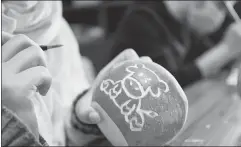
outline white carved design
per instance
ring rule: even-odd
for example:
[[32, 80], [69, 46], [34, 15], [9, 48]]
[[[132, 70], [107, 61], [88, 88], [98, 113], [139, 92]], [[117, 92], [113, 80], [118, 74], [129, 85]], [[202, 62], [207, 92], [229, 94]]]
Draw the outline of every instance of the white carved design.
[[[115, 105], [119, 108], [122, 115], [124, 115], [125, 121], [130, 124], [130, 130], [133, 131], [141, 131], [143, 128], [145, 122], [145, 118], [144, 115], [148, 116], [149, 117], [154, 118], [158, 116], [158, 113], [155, 112], [151, 110], [145, 110], [141, 109], [142, 102], [141, 99], [146, 97], [149, 93], [152, 97], [156, 98], [160, 98], [162, 92], [166, 92], [165, 93], [169, 91], [169, 87], [166, 82], [160, 79], [158, 75], [153, 71], [152, 70], [147, 68], [144, 64], [134, 64], [136, 65], [126, 67], [126, 70], [129, 74], [122, 79], [117, 81], [114, 81], [110, 79], [103, 80], [100, 86], [100, 90], [104, 92], [107, 96], [108, 95]], [[143, 71], [143, 69], [153, 76], [154, 76], [155, 80], [163, 86], [164, 84], [164, 89], [160, 87], [157, 87], [157, 91], [155, 93], [152, 89], [151, 83], [145, 90], [140, 81], [133, 77], [133, 75], [137, 73], [132, 69], [137, 69], [141, 67]], [[130, 99], [121, 104], [118, 104], [117, 100], [116, 100], [121, 93], [123, 91]], [[132, 87], [134, 82], [137, 86], [137, 87], [133, 88], [138, 91], [138, 92], [142, 94], [138, 96], [133, 94], [126, 86], [127, 82]], [[153, 79], [149, 78], [145, 77], [144, 83], [147, 83]], [[141, 76], [139, 77], [146, 75], [142, 72], [138, 72], [138, 76]], [[129, 105], [133, 105], [130, 108]]]

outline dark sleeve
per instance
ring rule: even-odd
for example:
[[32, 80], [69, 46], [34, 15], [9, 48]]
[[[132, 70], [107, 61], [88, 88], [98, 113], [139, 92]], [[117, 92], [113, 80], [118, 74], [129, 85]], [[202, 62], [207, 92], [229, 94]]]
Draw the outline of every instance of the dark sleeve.
[[192, 64], [189, 64], [181, 68], [179, 68], [179, 70], [172, 72], [173, 75], [179, 83], [183, 88], [201, 79], [202, 77], [201, 73], [199, 69], [196, 65], [195, 63], [190, 63]]
[[170, 45], [168, 39], [170, 39], [169, 34], [165, 31], [166, 27], [163, 20], [158, 21], [158, 18], [156, 18], [154, 10], [150, 10], [149, 8], [139, 7], [140, 8], [135, 8], [129, 11], [120, 24], [118, 29], [115, 35], [114, 42], [111, 49], [112, 53], [111, 59], [112, 59], [121, 52], [127, 48], [131, 48], [135, 50], [139, 56], [147, 56], [151, 57], [153, 61], [159, 64], [171, 72], [177, 80], [181, 86], [185, 86], [201, 78], [201, 75], [198, 68], [194, 64], [190, 64], [184, 67], [179, 67], [178, 70], [174, 71], [171, 70], [170, 65], [171, 60], [176, 60], [174, 56], [170, 58], [169, 53], [167, 56], [167, 51], [165, 51], [164, 47]]
[[48, 145], [44, 139], [39, 134], [39, 140], [37, 140], [35, 136], [31, 133], [26, 125], [10, 110], [7, 107], [3, 106], [2, 107], [1, 112], [2, 116], [1, 117], [2, 121], [1, 126], [1, 135], [2, 133], [1, 144], [3, 146], [48, 146]]
[[[131, 48], [135, 50], [139, 56], [154, 56], [157, 54], [157, 50], [159, 56], [163, 56], [163, 53], [162, 46], [166, 41], [166, 37], [162, 37], [166, 34], [163, 32], [157, 31], [158, 26], [158, 22], [157, 24], [152, 17], [152, 14], [151, 14], [145, 10], [148, 8], [131, 8], [131, 10], [129, 10], [124, 18], [119, 25], [114, 37], [114, 42], [111, 48], [111, 59], [112, 59], [117, 55], [124, 50], [128, 48]], [[164, 58], [161, 59], [164, 59], [158, 62], [163, 65], [166, 62]]]

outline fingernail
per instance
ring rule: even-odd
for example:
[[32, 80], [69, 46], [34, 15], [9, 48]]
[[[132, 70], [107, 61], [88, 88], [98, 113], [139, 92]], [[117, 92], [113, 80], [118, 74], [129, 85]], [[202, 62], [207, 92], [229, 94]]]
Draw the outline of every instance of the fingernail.
[[100, 117], [98, 113], [96, 112], [91, 112], [89, 115], [90, 121], [93, 123], [99, 123], [100, 121]]

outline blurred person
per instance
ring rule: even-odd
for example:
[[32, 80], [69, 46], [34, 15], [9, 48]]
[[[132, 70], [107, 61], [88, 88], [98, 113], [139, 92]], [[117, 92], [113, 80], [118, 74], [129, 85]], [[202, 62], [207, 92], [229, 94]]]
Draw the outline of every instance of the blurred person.
[[[101, 121], [99, 115], [91, 105], [93, 90], [100, 80], [113, 65], [119, 62], [132, 59], [140, 59], [138, 55], [132, 50], [125, 50], [105, 67], [101, 71], [91, 86], [87, 81], [78, 48], [78, 44], [68, 24], [62, 16], [62, 6], [61, 1], [4, 1], [2, 4], [2, 101], [2, 146], [39, 146], [68, 145], [79, 146], [88, 145], [99, 139], [106, 140], [96, 125]], [[38, 45], [51, 45], [54, 44], [62, 44], [63, 47], [52, 49], [44, 52]], [[151, 61], [149, 57], [144, 57], [141, 59]]]
[[124, 49], [127, 48], [132, 48], [140, 55], [150, 56], [154, 62], [158, 63], [170, 71], [181, 85], [183, 87], [187, 86], [203, 78], [207, 78], [218, 73], [230, 62], [236, 59], [241, 52], [241, 23], [233, 21], [232, 17], [229, 16], [222, 2], [218, 1], [164, 1], [160, 2], [154, 1], [136, 1], [136, 4], [130, 7], [126, 15], [120, 24], [114, 36], [114, 42], [111, 47], [112, 54], [111, 59]]

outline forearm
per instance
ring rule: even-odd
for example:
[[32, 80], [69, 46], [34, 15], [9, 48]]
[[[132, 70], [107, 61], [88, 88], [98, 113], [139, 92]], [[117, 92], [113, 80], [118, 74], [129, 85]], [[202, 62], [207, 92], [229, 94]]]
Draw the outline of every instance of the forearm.
[[226, 45], [222, 43], [217, 45], [216, 46], [205, 53], [198, 58], [197, 57], [196, 64], [197, 66], [200, 70], [203, 76], [207, 77], [211, 75], [216, 73], [217, 72], [224, 66], [233, 59], [234, 55], [231, 53]]

